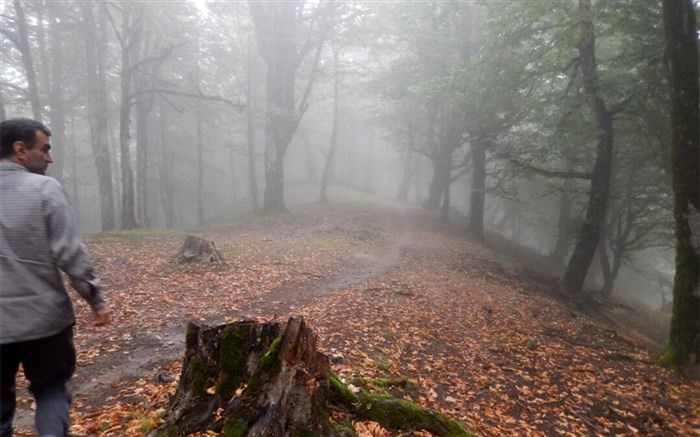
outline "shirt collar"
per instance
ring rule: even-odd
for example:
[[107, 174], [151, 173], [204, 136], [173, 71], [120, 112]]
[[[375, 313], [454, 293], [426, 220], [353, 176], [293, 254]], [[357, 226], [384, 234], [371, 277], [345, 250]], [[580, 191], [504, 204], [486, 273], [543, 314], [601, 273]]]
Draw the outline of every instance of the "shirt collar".
[[16, 170], [23, 171], [27, 172], [28, 170], [23, 166], [19, 164], [6, 160], [0, 160], [0, 170]]

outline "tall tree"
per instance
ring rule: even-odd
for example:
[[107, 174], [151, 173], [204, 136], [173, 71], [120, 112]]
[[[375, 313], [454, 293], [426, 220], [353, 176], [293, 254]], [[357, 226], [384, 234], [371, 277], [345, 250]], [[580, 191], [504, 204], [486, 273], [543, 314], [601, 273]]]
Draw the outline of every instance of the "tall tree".
[[16, 46], [21, 54], [22, 63], [24, 67], [26, 76], [33, 118], [42, 122], [42, 112], [36, 75], [33, 58], [29, 41], [28, 23], [21, 0], [14, 0], [13, 3], [16, 15], [17, 34], [16, 35], [5, 29], [1, 30]]
[[102, 2], [99, 7], [100, 25], [98, 29], [94, 14], [94, 7], [92, 2], [79, 2], [83, 20], [81, 28], [83, 32], [88, 86], [88, 113], [91, 145], [97, 171], [101, 218], [101, 230], [110, 230], [115, 228], [115, 216], [114, 193], [108, 135], [108, 116], [107, 109], [108, 105], [105, 58], [106, 54], [106, 6]]
[[[266, 86], [266, 109], [265, 186], [263, 213], [272, 214], [286, 211], [284, 200], [284, 161], [285, 155], [301, 119], [306, 111], [314, 82], [317, 76], [317, 68], [329, 27], [328, 15], [335, 7], [334, 2], [322, 2], [308, 15], [307, 4], [301, 0], [283, 1], [250, 1], [249, 6], [256, 33], [259, 50], [267, 65]], [[314, 54], [310, 72], [301, 98], [297, 106], [296, 100], [296, 79], [298, 69], [308, 54], [314, 50]], [[302, 34], [305, 22], [310, 22], [306, 35]]]
[[663, 0], [663, 23], [666, 43], [665, 47], [671, 98], [671, 129], [672, 135], [670, 152], [676, 239], [676, 269], [673, 290], [673, 309], [669, 340], [661, 362], [670, 365], [688, 364], [691, 358], [700, 362], [700, 147], [698, 126], [700, 122], [698, 111], [700, 103], [698, 81], [698, 50], [695, 12], [692, 0]]
[[[62, 30], [61, 10], [59, 2], [47, 2], [51, 57], [50, 64], [45, 64], [43, 69], [50, 72], [50, 81], [47, 85], [49, 108], [49, 123], [51, 128], [53, 140], [60, 145], [65, 143], [66, 122], [65, 93], [66, 85], [64, 67], [65, 58], [63, 47], [65, 36]], [[54, 161], [51, 171], [52, 175], [61, 181], [64, 173], [65, 155], [63, 147], [57, 147], [54, 156]]]
[[572, 293], [580, 293], [597, 247], [603, 226], [610, 193], [611, 168], [613, 155], [613, 116], [600, 94], [598, 71], [595, 53], [595, 31], [590, 0], [579, 0], [580, 38], [577, 44], [579, 58], [577, 62], [581, 71], [583, 90], [586, 100], [594, 116], [597, 136], [597, 146], [595, 162], [592, 170], [588, 204], [584, 220], [579, 231], [575, 247], [562, 279], [563, 287]]
[[328, 151], [324, 153], [326, 160], [321, 180], [320, 195], [320, 203], [327, 203], [327, 187], [330, 181], [335, 156], [338, 145], [339, 89], [339, 64], [338, 66], [339, 50], [337, 47], [333, 47], [333, 98], [333, 108], [330, 144]]

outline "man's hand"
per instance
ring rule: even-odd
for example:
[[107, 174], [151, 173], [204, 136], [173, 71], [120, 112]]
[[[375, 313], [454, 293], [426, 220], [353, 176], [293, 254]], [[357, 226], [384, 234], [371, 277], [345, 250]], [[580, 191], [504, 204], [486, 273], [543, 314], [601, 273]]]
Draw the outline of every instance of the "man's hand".
[[108, 306], [106, 306], [94, 311], [95, 320], [93, 324], [95, 326], [104, 326], [109, 324], [111, 311]]

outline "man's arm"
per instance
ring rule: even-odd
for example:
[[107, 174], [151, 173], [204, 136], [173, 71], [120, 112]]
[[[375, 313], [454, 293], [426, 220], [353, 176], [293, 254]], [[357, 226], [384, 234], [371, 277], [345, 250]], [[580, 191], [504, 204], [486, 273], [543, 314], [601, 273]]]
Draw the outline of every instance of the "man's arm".
[[48, 229], [47, 230], [52, 254], [57, 266], [69, 276], [71, 283], [76, 290], [90, 305], [96, 315], [96, 325], [103, 325], [109, 322], [109, 310], [106, 305], [100, 290], [100, 282], [95, 274], [86, 249], [80, 238], [77, 229], [77, 224], [72, 206], [69, 203], [61, 185], [53, 179], [49, 179], [44, 188], [46, 202], [45, 209]]

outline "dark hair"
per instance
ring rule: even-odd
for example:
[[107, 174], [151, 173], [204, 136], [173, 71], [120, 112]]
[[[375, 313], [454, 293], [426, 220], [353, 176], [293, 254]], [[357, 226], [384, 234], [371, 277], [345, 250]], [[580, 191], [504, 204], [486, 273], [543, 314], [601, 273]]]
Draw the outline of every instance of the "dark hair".
[[0, 122], [0, 158], [3, 158], [14, 155], [13, 143], [17, 141], [23, 141], [31, 150], [36, 140], [36, 131], [39, 130], [48, 136], [51, 135], [50, 130], [43, 124], [35, 120], [27, 118], [12, 118]]

